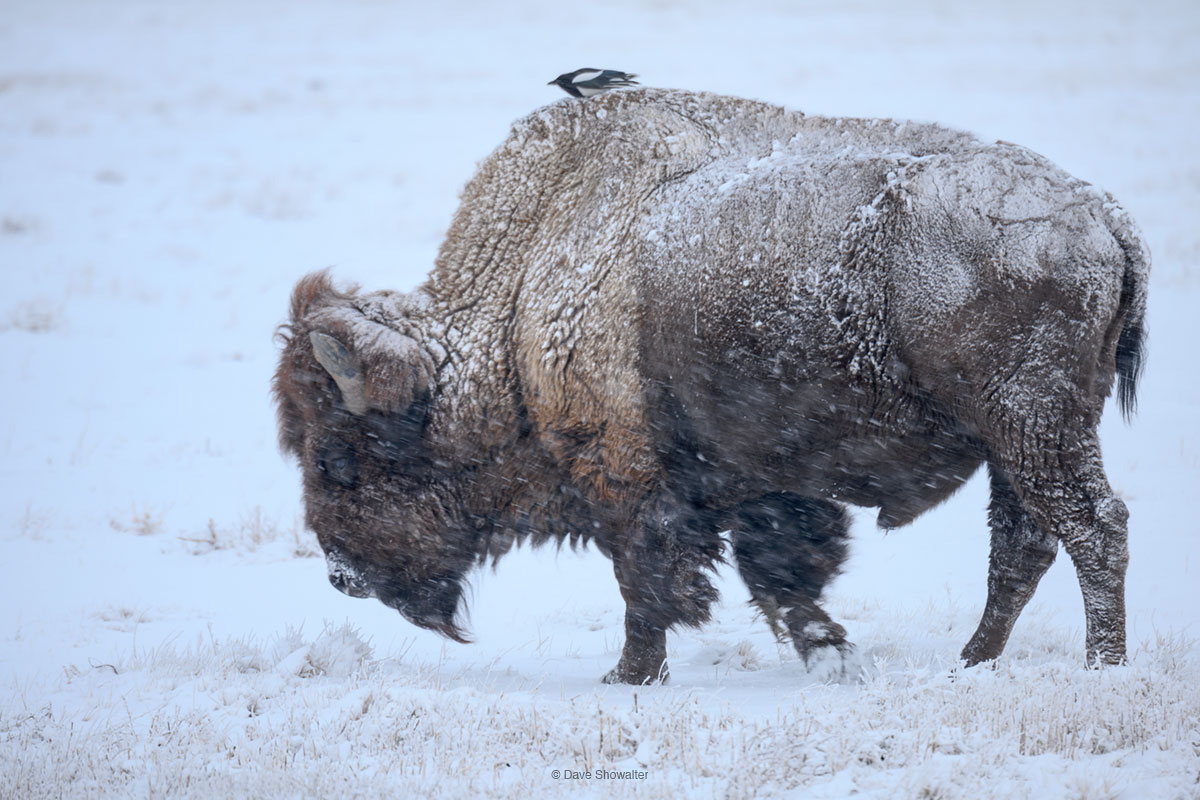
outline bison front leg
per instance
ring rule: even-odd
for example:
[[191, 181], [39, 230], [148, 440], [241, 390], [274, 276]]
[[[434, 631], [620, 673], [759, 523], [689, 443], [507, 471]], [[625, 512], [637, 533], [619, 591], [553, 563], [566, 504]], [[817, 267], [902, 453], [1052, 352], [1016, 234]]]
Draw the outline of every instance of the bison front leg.
[[962, 659], [970, 666], [997, 658], [1004, 649], [1017, 618], [1032, 596], [1039, 581], [1054, 560], [1058, 549], [1058, 540], [1036, 524], [1015, 494], [1009, 482], [995, 466], [989, 464], [991, 499], [989, 507], [989, 522], [991, 529], [991, 551], [989, 561], [987, 601], [979, 626], [962, 652]]
[[648, 503], [632, 530], [612, 547], [614, 570], [626, 606], [625, 623], [626, 638], [619, 662], [604, 678], [605, 683], [626, 683], [638, 685], [666, 681], [669, 675], [666, 660], [666, 631], [676, 625], [698, 626], [709, 620], [711, 604], [718, 596], [707, 575], [720, 556], [721, 544], [717, 531], [706, 531], [695, 512], [666, 498]]
[[666, 628], [657, 623], [655, 619], [622, 591], [626, 601], [625, 628], [625, 640], [619, 663], [601, 680], [608, 684], [623, 683], [641, 685], [666, 681], [669, 676], [666, 657]]

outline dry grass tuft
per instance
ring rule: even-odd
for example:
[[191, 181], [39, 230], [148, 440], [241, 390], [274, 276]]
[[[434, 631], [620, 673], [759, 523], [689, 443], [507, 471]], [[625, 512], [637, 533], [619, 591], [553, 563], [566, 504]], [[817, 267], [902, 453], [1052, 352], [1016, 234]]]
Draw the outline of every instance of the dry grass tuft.
[[214, 519], [210, 518], [204, 531], [198, 536], [178, 537], [190, 545], [194, 554], [202, 554], [220, 550], [244, 552], [255, 552], [266, 546], [279, 542], [288, 542], [292, 556], [299, 557], [315, 557], [321, 555], [320, 548], [313, 535], [302, 526], [298, 520], [286, 525], [265, 516], [260, 506], [256, 506], [252, 511], [244, 515], [235, 524], [218, 524]]
[[[877, 664], [874, 676], [862, 687], [812, 687], [796, 694], [768, 719], [744, 715], [733, 704], [683, 688], [615, 689], [565, 696], [501, 691], [467, 675], [444, 675], [434, 666], [397, 660], [371, 661], [372, 647], [350, 625], [326, 626], [312, 641], [293, 629], [265, 644], [250, 640], [202, 641], [183, 649], [167, 647], [100, 668], [64, 675], [72, 690], [51, 695], [55, 701], [28, 705], [29, 691], [16, 691], [0, 704], [0, 796], [34, 798], [74, 794], [129, 794], [151, 786], [156, 794], [358, 796], [545, 797], [596, 791], [619, 797], [669, 798], [686, 794], [734, 798], [788, 795], [1006, 799], [1036, 775], [1039, 796], [1103, 800], [1137, 784], [1146, 796], [1187, 796], [1200, 766], [1200, 697], [1194, 646], [1168, 642], [1169, 653], [1143, 649], [1125, 667], [1093, 671], [1059, 661], [1004, 660], [994, 669], [951, 671]], [[592, 774], [590, 778], [563, 779], [567, 771]], [[601, 771], [642, 777], [602, 778]]]
[[110, 518], [109, 525], [114, 530], [144, 536], [154, 535], [162, 532], [166, 509], [156, 510], [146, 507], [139, 510], [135, 503], [131, 506], [129, 518], [123, 518], [115, 516]]

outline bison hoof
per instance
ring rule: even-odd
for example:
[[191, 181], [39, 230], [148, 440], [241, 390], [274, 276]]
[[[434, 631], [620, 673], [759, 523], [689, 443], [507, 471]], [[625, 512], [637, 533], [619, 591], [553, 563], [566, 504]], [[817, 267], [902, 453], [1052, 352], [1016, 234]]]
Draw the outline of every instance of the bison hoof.
[[835, 622], [810, 620], [798, 625], [789, 619], [789, 631], [791, 635], [793, 644], [798, 654], [807, 661], [811, 651], [829, 647], [842, 647], [847, 645], [845, 628]]
[[996, 642], [989, 638], [980, 636], [976, 634], [961, 652], [960, 658], [967, 669], [983, 663], [994, 661], [999, 655], [1003, 648], [1004, 642], [1000, 641], [998, 647]]
[[657, 683], [664, 684], [669, 681], [669, 673], [665, 659], [656, 669], [640, 668], [631, 668], [622, 661], [602, 678], [603, 683], [609, 684], [651, 685]]
[[811, 679], [817, 682], [846, 684], [863, 682], [863, 665], [855, 647], [847, 641], [837, 645], [825, 645], [809, 648], [803, 656], [806, 669]]
[[1086, 664], [1089, 669], [1097, 669], [1112, 666], [1120, 666], [1127, 665], [1128, 662], [1123, 648], [1119, 649], [1095, 650], [1088, 649]]
[[845, 628], [834, 622], [808, 621], [793, 638], [793, 645], [805, 664], [810, 676], [823, 683], [851, 683], [860, 680], [862, 672], [862, 664], [853, 645], [845, 640]]

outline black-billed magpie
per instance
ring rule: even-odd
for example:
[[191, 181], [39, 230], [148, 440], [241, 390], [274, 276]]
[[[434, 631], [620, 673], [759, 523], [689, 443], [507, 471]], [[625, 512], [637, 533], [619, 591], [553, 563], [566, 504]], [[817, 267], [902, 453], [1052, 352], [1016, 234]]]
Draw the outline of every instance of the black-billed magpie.
[[558, 76], [546, 85], [557, 85], [572, 96], [583, 98], [602, 93], [612, 88], [638, 85], [633, 79], [637, 75], [613, 70], [601, 70], [593, 68], [584, 68]]

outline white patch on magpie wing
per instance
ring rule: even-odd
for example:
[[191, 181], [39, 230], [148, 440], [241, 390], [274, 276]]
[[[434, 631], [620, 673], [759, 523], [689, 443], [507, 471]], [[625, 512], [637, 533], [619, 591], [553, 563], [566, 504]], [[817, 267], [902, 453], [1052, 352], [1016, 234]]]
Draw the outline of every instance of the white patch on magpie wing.
[[580, 73], [573, 78], [571, 82], [577, 85], [582, 82], [591, 80], [598, 77], [602, 74], [603, 70], [595, 70]]

